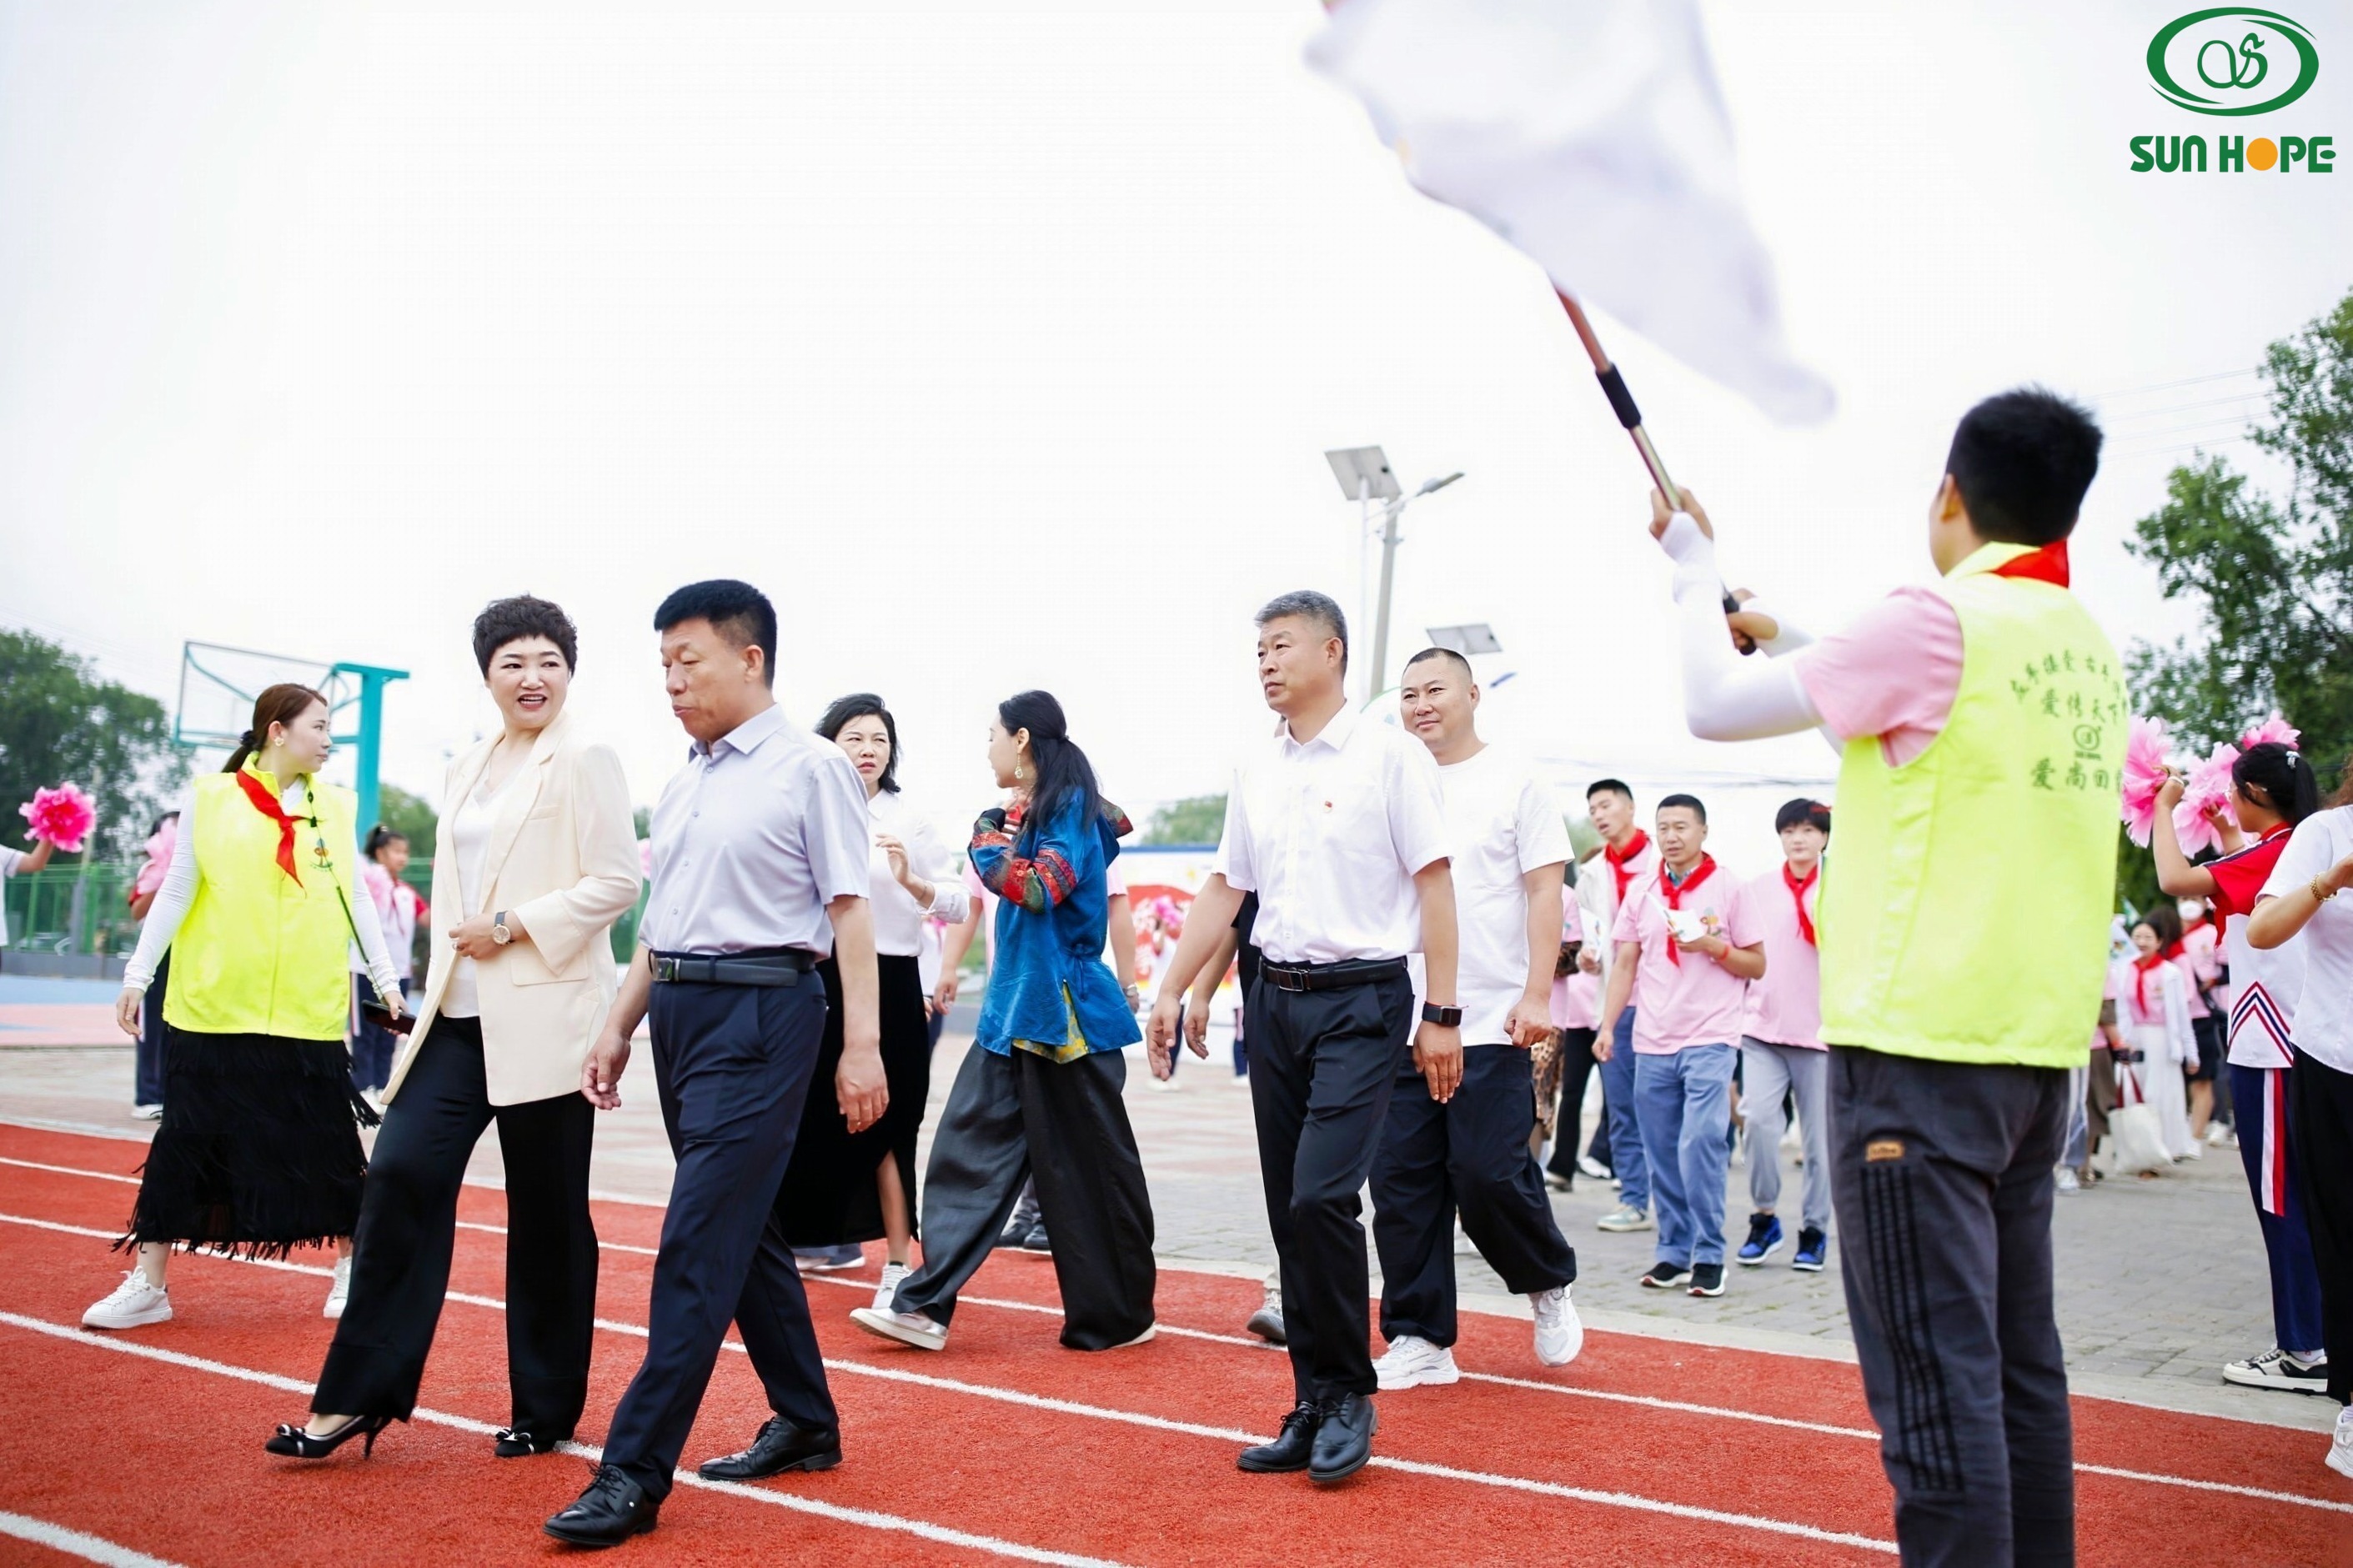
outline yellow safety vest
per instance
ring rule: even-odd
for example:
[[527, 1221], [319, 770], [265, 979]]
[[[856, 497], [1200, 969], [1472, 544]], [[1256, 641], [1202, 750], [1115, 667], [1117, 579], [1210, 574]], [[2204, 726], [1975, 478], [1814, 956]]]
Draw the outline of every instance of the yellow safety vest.
[[2058, 1068], [2080, 1067], [2100, 1005], [2112, 918], [2121, 766], [2128, 712], [2116, 655], [2107, 638], [2073, 595], [2052, 583], [1989, 574], [2030, 551], [2016, 544], [1988, 544], [1961, 563], [1937, 587], [1957, 614], [1963, 642], [1962, 675], [1948, 722], [1922, 755], [1897, 768], [1887, 764], [1876, 736], [1848, 742], [1839, 782], [1834, 860], [1827, 861], [1819, 920], [1823, 1039], [1831, 1043], [1937, 1060]]
[[[297, 815], [293, 850], [299, 882], [279, 867], [279, 825], [254, 806], [231, 773], [212, 773], [195, 779], [195, 849], [199, 874], [195, 899], [173, 942], [164, 1016], [176, 1028], [194, 1032], [267, 1035], [300, 1040], [341, 1040], [345, 1037], [350, 998], [346, 902], [359, 896], [354, 884], [356, 799], [352, 791], [306, 779], [311, 803]], [[248, 769], [276, 799], [281, 788], [271, 773]]]

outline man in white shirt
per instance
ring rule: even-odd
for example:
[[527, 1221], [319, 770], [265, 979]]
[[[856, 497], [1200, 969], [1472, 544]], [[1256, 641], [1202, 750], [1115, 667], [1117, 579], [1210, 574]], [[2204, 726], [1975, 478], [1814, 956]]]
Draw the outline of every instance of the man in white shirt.
[[[1358, 1194], [1369, 1173], [1395, 1082], [1410, 1052], [1435, 1100], [1451, 1100], [1463, 1073], [1456, 991], [1457, 931], [1438, 768], [1422, 745], [1345, 704], [1346, 626], [1338, 605], [1321, 593], [1282, 595], [1258, 613], [1258, 672], [1268, 706], [1282, 717], [1269, 744], [1237, 772], [1213, 874], [1195, 901], [1182, 939], [1159, 984], [1148, 1038], [1155, 1076], [1167, 1075], [1186, 992], [1233, 921], [1246, 891], [1260, 895], [1252, 938], [1263, 958], [1244, 1005], [1261, 1173], [1278, 1261], [1296, 1402], [1273, 1442], [1244, 1450], [1237, 1464], [1250, 1472], [1306, 1471], [1319, 1483], [1351, 1476], [1370, 1458], [1376, 1383], [1368, 1340], [1369, 1283]], [[1408, 953], [1425, 954], [1428, 997], [1417, 1026]]]
[[1564, 871], [1571, 846], [1555, 795], [1525, 763], [1484, 744], [1474, 726], [1479, 692], [1467, 659], [1451, 650], [1430, 648], [1408, 661], [1399, 691], [1402, 719], [1440, 764], [1460, 940], [1458, 992], [1462, 1006], [1463, 1070], [1458, 1092], [1441, 1103], [1409, 1074], [1395, 1085], [1371, 1178], [1375, 1239], [1384, 1281], [1379, 1327], [1390, 1348], [1375, 1364], [1380, 1388], [1393, 1390], [1460, 1380], [1451, 1350], [1458, 1333], [1451, 1219], [1459, 1209], [1463, 1230], [1511, 1290], [1527, 1296], [1534, 1310], [1535, 1358], [1544, 1365], [1567, 1364], [1582, 1346], [1582, 1330], [1569, 1295], [1577, 1260], [1554, 1218], [1530, 1142], [1535, 1109], [1529, 1048], [1550, 1035], [1550, 994], [1562, 926]]

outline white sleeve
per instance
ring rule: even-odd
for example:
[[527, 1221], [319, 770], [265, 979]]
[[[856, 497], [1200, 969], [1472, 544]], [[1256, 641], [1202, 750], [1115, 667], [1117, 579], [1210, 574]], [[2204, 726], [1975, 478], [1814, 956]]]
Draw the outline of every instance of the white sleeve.
[[1814, 643], [1813, 636], [1761, 598], [1752, 598], [1741, 607], [1747, 612], [1765, 616], [1776, 624], [1778, 634], [1774, 638], [1757, 642], [1757, 649], [1772, 658], [1783, 658]]
[[388, 954], [375, 903], [372, 896], [345, 900], [369, 978], [378, 999], [398, 994], [398, 973]]
[[195, 855], [196, 795], [192, 783], [176, 805], [181, 819], [172, 858], [142, 928], [136, 949], [125, 964], [124, 987], [142, 992], [152, 984], [155, 972], [192, 903], [199, 877]]
[[1714, 741], [1754, 740], [1819, 728], [1822, 721], [1789, 663], [1744, 661], [1732, 646], [1723, 619], [1722, 591], [1711, 541], [1688, 514], [1676, 513], [1660, 542], [1675, 564], [1672, 591], [1678, 615], [1687, 724], [1694, 737]]
[[971, 898], [953, 867], [952, 862], [928, 822], [917, 816], [906, 842], [910, 866], [916, 876], [932, 883], [934, 896], [926, 912], [950, 925], [961, 924], [970, 916]]
[[1212, 866], [1213, 874], [1223, 876], [1229, 886], [1244, 892], [1256, 890], [1259, 885], [1245, 805], [1245, 773], [1237, 768], [1229, 792], [1228, 804], [1219, 846]]
[[0, 845], [0, 880], [15, 874], [22, 861], [27, 858], [26, 852], [18, 850], [9, 846]]

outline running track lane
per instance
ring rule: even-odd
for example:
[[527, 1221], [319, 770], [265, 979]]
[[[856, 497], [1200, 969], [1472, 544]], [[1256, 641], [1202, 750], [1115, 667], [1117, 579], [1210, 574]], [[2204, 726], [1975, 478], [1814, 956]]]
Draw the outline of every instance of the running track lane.
[[[905, 1510], [911, 1479], [929, 1503], [955, 1505], [968, 1473], [980, 1482], [965, 1528], [1004, 1536], [1008, 1521], [1052, 1520], [1063, 1489], [1008, 1480], [1037, 1468], [1036, 1454], [1084, 1447], [1089, 1463], [1143, 1474], [1121, 1503], [1116, 1531], [1077, 1544], [1114, 1557], [1140, 1537], [1153, 1562], [1183, 1560], [1186, 1546], [1247, 1562], [1302, 1527], [1296, 1549], [1329, 1557], [1324, 1501], [1295, 1478], [1244, 1479], [1229, 1469], [1233, 1431], [1260, 1429], [1288, 1398], [1282, 1358], [1205, 1336], [1100, 1358], [1054, 1350], [1050, 1317], [975, 1307], [960, 1315], [952, 1351], [939, 1357], [902, 1351], [849, 1331], [838, 1313], [857, 1296], [839, 1286], [815, 1285], [822, 1332], [851, 1437], [851, 1465], [801, 1485], [815, 1487], [861, 1472], [881, 1492], [864, 1506]], [[1463, 1361], [1527, 1379], [1385, 1396], [1384, 1457], [1554, 1486], [1610, 1489], [1868, 1537], [1886, 1535], [1885, 1494], [1871, 1444], [1844, 1425], [1859, 1410], [1851, 1367], [1597, 1334], [1577, 1367], [1542, 1373], [1528, 1365], [1523, 1323], [1467, 1318]], [[1498, 1561], [1574, 1542], [1586, 1554], [1656, 1562], [1694, 1552], [1734, 1562], [1777, 1543], [1776, 1560], [1842, 1560], [1867, 1553], [1546, 1498], [1526, 1499], [1463, 1479], [1370, 1474], [1348, 1489], [1344, 1527], [1376, 1557], [1417, 1549], [1461, 1562], [1466, 1538], [1493, 1542]], [[2237, 1548], [2253, 1561], [2319, 1561], [2308, 1550], [2344, 1522], [2321, 1511], [2089, 1476], [2084, 1485], [2087, 1559], [2126, 1561], [2153, 1549]], [[126, 1337], [185, 1344], [302, 1380], [313, 1374], [329, 1327], [314, 1316], [321, 1280], [308, 1274], [183, 1259], [180, 1322]], [[426, 1392], [427, 1404], [497, 1417], [503, 1405], [500, 1325], [486, 1307], [451, 1306]], [[1742, 1383], [1831, 1430], [1827, 1434], [1559, 1394], [1546, 1384], [1609, 1369], [1656, 1383], [1679, 1363], [1662, 1394], [1736, 1405]], [[0, 1177], [10, 1206], [111, 1230], [129, 1195], [121, 1185], [10, 1165]], [[2316, 1471], [2311, 1434], [2174, 1416], [2203, 1430], [2206, 1447], [2239, 1444], [2223, 1479]], [[63, 1289], [38, 1317], [71, 1323], [105, 1268], [93, 1242], [14, 1226], [0, 1245], [28, 1262], [55, 1247]], [[1256, 1298], [1246, 1282], [1175, 1274], [1163, 1277], [1163, 1321], [1229, 1327]], [[690, 1458], [738, 1443], [764, 1411], [744, 1362], [727, 1356]], [[625, 1323], [642, 1319], [645, 1257], [617, 1252], [607, 1255], [605, 1315]], [[8, 1153], [79, 1170], [126, 1169], [137, 1148], [79, 1141]], [[499, 1237], [462, 1232], [457, 1290], [497, 1293]], [[991, 1267], [976, 1292], [1050, 1299], [1050, 1267], [1020, 1258]], [[591, 1426], [607, 1412], [641, 1347], [601, 1342]], [[1066, 1400], [1071, 1406], [1184, 1425], [1181, 1434], [1005, 1404], [1007, 1398]], [[653, 1213], [619, 1205], [598, 1216], [613, 1242], [651, 1224]], [[2137, 1422], [2126, 1463], [2154, 1451], [2146, 1411], [2115, 1406]], [[953, 1433], [927, 1455], [887, 1447], [911, 1433]], [[2247, 1462], [2246, 1439], [2282, 1443], [2284, 1465]], [[259, 1336], [251, 1356], [222, 1350], [246, 1332]], [[12, 1270], [19, 1287], [52, 1269]], [[470, 1405], [444, 1392], [445, 1379], [462, 1384]]]

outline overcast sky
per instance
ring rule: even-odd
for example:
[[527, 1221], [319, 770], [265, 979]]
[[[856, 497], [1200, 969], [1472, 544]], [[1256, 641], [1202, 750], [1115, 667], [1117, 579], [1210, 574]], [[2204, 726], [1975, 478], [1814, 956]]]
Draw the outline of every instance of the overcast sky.
[[[683, 746], [661, 695], [649, 612], [670, 586], [723, 574], [766, 587], [785, 617], [778, 693], [802, 722], [844, 689], [881, 690], [900, 717], [912, 795], [955, 820], [987, 794], [981, 735], [997, 698], [1039, 684], [1060, 695], [1114, 798], [1136, 805], [1222, 788], [1240, 739], [1265, 729], [1250, 668], [1250, 610], [1276, 591], [1314, 584], [1358, 607], [1356, 525], [1320, 453], [1381, 442], [1406, 482], [1460, 468], [1469, 478], [1408, 513], [1392, 662], [1435, 624], [1492, 622], [1516, 681], [1513, 738], [1548, 754], [1643, 768], [1827, 772], [1818, 742], [1711, 747], [1682, 731], [1662, 562], [1642, 531], [1645, 484], [1536, 269], [1482, 229], [1411, 192], [1355, 103], [1300, 63], [1314, 4], [849, 6], [210, 5], [0, 3], [0, 619], [51, 634], [168, 701], [185, 638], [409, 668], [389, 700], [386, 778], [434, 796], [445, 758], [491, 721], [466, 636], [483, 601], [523, 590], [559, 599], [582, 627], [577, 711], [620, 748], [639, 800], [654, 797]], [[1894, 584], [1927, 575], [1923, 515], [1954, 420], [1975, 397], [2031, 378], [2097, 400], [2116, 435], [2078, 537], [2077, 585], [2120, 644], [2189, 625], [2119, 545], [2192, 442], [2231, 436], [2263, 344], [2328, 309], [2353, 281], [2353, 162], [2330, 177], [2130, 174], [2130, 136], [2223, 129], [2158, 100], [2141, 64], [2147, 39], [2182, 4], [2078, 4], [1705, 5], [1755, 224], [1776, 257], [1790, 341], [1839, 390], [1835, 420], [1791, 433], [1601, 321], [1674, 472], [1711, 503], [1727, 570], [1825, 630]], [[2353, 5], [2306, 3], [2323, 60], [2317, 87], [2265, 129], [2353, 140]]]

